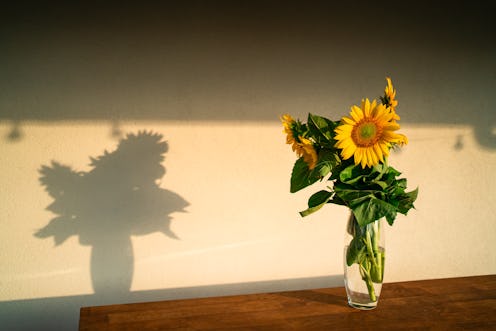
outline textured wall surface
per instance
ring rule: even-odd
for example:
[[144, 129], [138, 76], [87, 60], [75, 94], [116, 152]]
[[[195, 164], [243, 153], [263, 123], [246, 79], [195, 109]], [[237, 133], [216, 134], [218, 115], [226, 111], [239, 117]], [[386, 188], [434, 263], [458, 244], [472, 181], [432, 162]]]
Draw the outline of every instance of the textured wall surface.
[[396, 88], [403, 133], [409, 137], [409, 145], [391, 155], [390, 162], [408, 178], [409, 188], [421, 188], [416, 207], [407, 217], [399, 216], [394, 226], [387, 228], [386, 282], [496, 273], [495, 219], [496, 155], [496, 48], [491, 37], [495, 22], [488, 17], [495, 8], [454, 5], [431, 7], [419, 2], [407, 9], [393, 6], [270, 3], [229, 4], [192, 2], [166, 6], [102, 7], [96, 4], [6, 8], [0, 27], [0, 223], [0, 324], [14, 330], [76, 328], [81, 306], [342, 285], [342, 250], [347, 211], [333, 204], [302, 220], [298, 215], [315, 186], [296, 194], [289, 194], [289, 177], [295, 157], [285, 140], [278, 117], [286, 112], [305, 120], [307, 111], [337, 119], [365, 97], [376, 98], [383, 93], [386, 76], [391, 76]]

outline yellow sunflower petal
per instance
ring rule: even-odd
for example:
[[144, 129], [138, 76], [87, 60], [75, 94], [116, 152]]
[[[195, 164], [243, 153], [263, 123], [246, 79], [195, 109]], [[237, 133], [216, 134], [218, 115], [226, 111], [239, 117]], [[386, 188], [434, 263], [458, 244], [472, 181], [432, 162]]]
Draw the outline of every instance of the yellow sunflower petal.
[[353, 141], [350, 139], [341, 139], [343, 140], [338, 140], [334, 146], [338, 148], [342, 149], [346, 148], [349, 144], [353, 144]]
[[355, 165], [359, 164], [361, 162], [363, 155], [362, 156], [363, 151], [362, 148], [357, 148], [354, 155], [354, 161]]
[[401, 134], [398, 134], [399, 138], [398, 144], [400, 144], [402, 146], [408, 144], [408, 139], [405, 135]]
[[384, 131], [383, 136], [384, 140], [386, 140], [391, 143], [397, 143], [401, 141], [403, 141], [403, 139], [401, 135], [396, 133], [392, 131]]
[[362, 159], [361, 159], [360, 163], [363, 169], [364, 168], [367, 166], [367, 159], [366, 155], [363, 155], [364, 154], [366, 154], [365, 150], [364, 152], [363, 150], [362, 155]]
[[385, 99], [389, 101], [387, 106], [391, 108], [391, 109], [394, 114], [394, 118], [395, 120], [399, 120], [399, 116], [395, 114], [395, 109], [398, 105], [398, 101], [395, 99], [396, 95], [396, 91], [393, 86], [392, 83], [391, 79], [388, 77], [386, 77], [387, 85], [384, 91]]
[[351, 132], [356, 124], [357, 123], [350, 124], [344, 123], [346, 124], [342, 124], [336, 128], [336, 131], [349, 132]]
[[374, 144], [373, 147], [375, 153], [380, 161], [380, 162], [384, 162], [384, 158], [383, 153], [379, 145], [380, 144]]
[[387, 157], [389, 154], [389, 148], [388, 144], [384, 143], [380, 143], [379, 145], [382, 151], [384, 156]]
[[341, 131], [336, 134], [334, 138], [339, 141], [344, 140], [346, 140], [349, 136], [350, 138], [351, 132], [343, 132]]
[[341, 153], [341, 154], [345, 160], [348, 159], [353, 156], [357, 148], [356, 145], [352, 144], [350, 144], [344, 148], [343, 149]]
[[343, 116], [342, 121], [345, 123], [350, 125], [351, 126], [355, 125], [356, 123], [357, 122], [352, 119], [348, 117], [344, 117]]
[[363, 102], [362, 100], [363, 109], [365, 117], [369, 117], [370, 115], [370, 102], [368, 98], [366, 98]]
[[353, 125], [360, 120], [364, 116], [363, 111], [362, 109], [356, 106], [352, 106], [350, 114], [355, 122]]
[[371, 103], [370, 101], [370, 114], [372, 114], [372, 110], [373, 112], [376, 108], [377, 106], [377, 102], [374, 98]]
[[369, 165], [369, 166], [373, 166], [378, 164], [379, 163], [379, 159], [375, 152], [376, 151], [372, 148], [368, 148], [367, 151], [369, 156], [369, 160], [371, 163], [371, 165], [369, 161]]
[[383, 128], [388, 131], [395, 131], [400, 129], [400, 125], [398, 123], [394, 122], [387, 122], [387, 123]]

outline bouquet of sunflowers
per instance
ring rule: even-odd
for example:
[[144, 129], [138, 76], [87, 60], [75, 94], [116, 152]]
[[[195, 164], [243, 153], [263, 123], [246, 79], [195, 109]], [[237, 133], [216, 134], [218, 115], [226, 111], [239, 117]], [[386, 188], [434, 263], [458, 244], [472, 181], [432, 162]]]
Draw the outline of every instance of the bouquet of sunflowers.
[[374, 241], [374, 234], [366, 227], [384, 217], [391, 226], [398, 213], [407, 215], [417, 197], [418, 189], [406, 193], [407, 182], [406, 178], [398, 178], [400, 172], [388, 165], [388, 159], [391, 149], [400, 147], [408, 143], [407, 137], [397, 132], [400, 128], [398, 122], [400, 118], [396, 112], [397, 105], [396, 92], [390, 78], [386, 78], [387, 84], [379, 103], [375, 100], [363, 99], [360, 106], [352, 105], [350, 114], [336, 121], [309, 113], [306, 123], [294, 119], [287, 114], [281, 117], [287, 141], [298, 156], [292, 171], [290, 183], [290, 192], [294, 193], [319, 181], [327, 180], [330, 184], [326, 190], [319, 190], [308, 199], [308, 208], [300, 213], [304, 217], [318, 210], [328, 203], [343, 205], [350, 209], [352, 222], [348, 229], [353, 238], [347, 247], [346, 258], [347, 265], [358, 264], [363, 279], [367, 284], [370, 300], [377, 301], [372, 284], [382, 282], [384, 257]]

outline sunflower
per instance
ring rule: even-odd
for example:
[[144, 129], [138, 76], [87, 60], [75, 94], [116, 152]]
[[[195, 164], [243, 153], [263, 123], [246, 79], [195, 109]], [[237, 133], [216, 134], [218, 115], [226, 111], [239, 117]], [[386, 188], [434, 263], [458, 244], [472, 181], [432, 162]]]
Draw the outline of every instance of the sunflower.
[[335, 130], [337, 143], [334, 146], [341, 149], [341, 155], [345, 160], [354, 157], [355, 165], [361, 164], [362, 168], [375, 166], [380, 162], [384, 162], [385, 158], [389, 155], [389, 148], [397, 144], [403, 145], [408, 142], [405, 135], [394, 133], [401, 127], [393, 120], [394, 114], [391, 109], [382, 104], [377, 104], [376, 100], [370, 101], [366, 99], [362, 100], [361, 107], [355, 106], [351, 107], [350, 117], [343, 117], [341, 123]]
[[286, 143], [289, 144], [295, 144], [296, 142], [293, 131], [293, 127], [295, 126], [296, 122], [289, 114], [285, 114], [281, 116], [281, 120], [284, 128], [283, 132], [287, 134]]
[[398, 104], [398, 101], [395, 99], [396, 95], [396, 91], [393, 86], [390, 78], [386, 76], [387, 83], [387, 87], [386, 85], [384, 92], [384, 96], [380, 98], [382, 102], [386, 107], [390, 108], [394, 116], [393, 115], [393, 120], [400, 120], [400, 118], [396, 113], [395, 111]]
[[310, 140], [300, 136], [299, 139], [300, 142], [293, 145], [293, 151], [295, 151], [299, 157], [303, 157], [303, 160], [307, 163], [308, 167], [310, 170], [314, 169], [317, 163], [318, 157], [315, 149], [312, 142]]
[[298, 123], [288, 114], [286, 114], [281, 117], [281, 119], [284, 128], [283, 132], [287, 135], [286, 139], [286, 143], [292, 145], [292, 150], [307, 163], [309, 169], [312, 170], [315, 166], [317, 162], [318, 158], [316, 151], [313, 145], [312, 141], [298, 134]]

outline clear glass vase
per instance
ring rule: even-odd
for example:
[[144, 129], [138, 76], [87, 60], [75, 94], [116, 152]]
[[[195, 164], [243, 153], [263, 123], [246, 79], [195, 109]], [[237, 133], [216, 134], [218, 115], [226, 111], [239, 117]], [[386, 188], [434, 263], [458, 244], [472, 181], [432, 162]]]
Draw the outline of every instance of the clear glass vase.
[[344, 281], [348, 299], [348, 304], [352, 307], [365, 310], [376, 308], [378, 302], [382, 286], [384, 273], [385, 257], [385, 250], [384, 219], [377, 220], [365, 226], [360, 226], [357, 222], [352, 212], [348, 222], [345, 238], [344, 257]]

